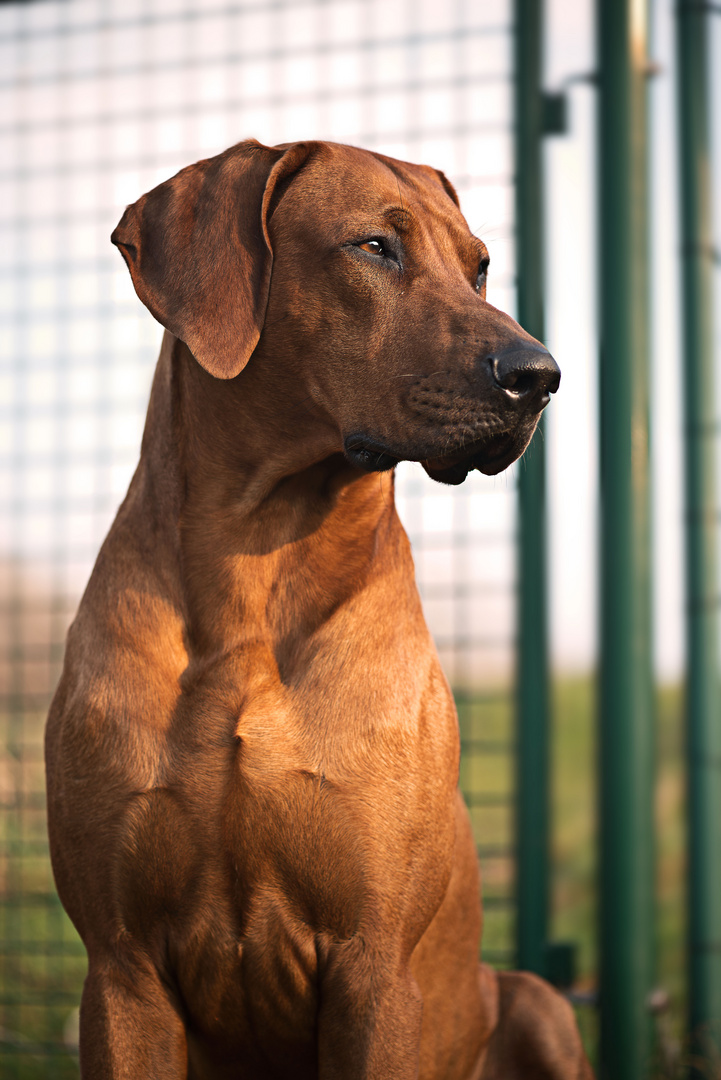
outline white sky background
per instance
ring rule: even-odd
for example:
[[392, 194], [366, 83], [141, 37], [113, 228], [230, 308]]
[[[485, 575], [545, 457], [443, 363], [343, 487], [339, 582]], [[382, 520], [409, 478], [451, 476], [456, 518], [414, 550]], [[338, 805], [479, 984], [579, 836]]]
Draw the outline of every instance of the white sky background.
[[[594, 154], [595, 91], [576, 82], [570, 87], [570, 132], [547, 143], [547, 342], [564, 372], [561, 389], [549, 408], [548, 426], [551, 535], [552, 656], [557, 669], [584, 670], [595, 664], [597, 481]], [[656, 664], [661, 678], [676, 678], [682, 663], [682, 625], [680, 384], [678, 358], [676, 163], [673, 156], [672, 1], [654, 0], [652, 56], [663, 69], [652, 85], [653, 125], [653, 410], [655, 501]], [[107, 221], [103, 219], [101, 257], [111, 261], [110, 294], [101, 287], [92, 268], [83, 280], [76, 275], [69, 287], [106, 303], [105, 323], [75, 324], [69, 340], [80, 365], [68, 372], [63, 394], [87, 399], [87, 417], [73, 420], [67, 446], [79, 455], [97, 445], [123, 446], [124, 459], [110, 461], [105, 476], [109, 488], [122, 496], [137, 450], [151, 365], [139, 366], [133, 350], [152, 354], [160, 330], [141, 312], [119, 258], [107, 242]], [[108, 128], [106, 151], [123, 156], [151, 150], [159, 160], [154, 174], [132, 167], [116, 170], [113, 182], [114, 222], [124, 205], [189, 161], [252, 133], [268, 142], [316, 136], [318, 122], [336, 137], [364, 127], [357, 110], [372, 107], [341, 93], [318, 109], [292, 97], [316, 77], [301, 57], [282, 68], [280, 89], [292, 101], [280, 110], [243, 108], [241, 131], [220, 103], [216, 119], [179, 114], [150, 136], [131, 117], [142, 101], [128, 99], [129, 122]], [[472, 140], [462, 162], [442, 133], [449, 116], [455, 118], [453, 99], [429, 90], [422, 100], [423, 123], [440, 134], [424, 139], [414, 157], [469, 177], [461, 201], [471, 226], [488, 242], [492, 259], [489, 300], [512, 311], [510, 190], [491, 178], [508, 170], [507, 144], [490, 134]], [[451, 529], [499, 528], [507, 538], [512, 527], [513, 472], [492, 480], [473, 475], [460, 496], [418, 476], [418, 467], [401, 469], [402, 508], [412, 529], [449, 536]], [[593, 72], [592, 0], [547, 0], [548, 16], [546, 85], [559, 90], [569, 78]], [[387, 33], [406, 33], [409, 10], [421, 28], [448, 20], [448, 8], [428, 2], [413, 5], [387, 0], [381, 4], [330, 4], [327, 10], [337, 24], [327, 28], [333, 40], [366, 33], [376, 18]], [[28, 374], [18, 401], [51, 399], [58, 372], [42, 366], [54, 343], [44, 340], [41, 319], [28, 330], [39, 366]], [[386, 142], [372, 144], [387, 153], [410, 157], [407, 147], [392, 134], [411, 122], [401, 96], [390, 92], [374, 106], [373, 126], [389, 132]], [[178, 100], [223, 101], [228, 73], [201, 67], [179, 74]], [[75, 174], [65, 185], [65, 207], [78, 214], [85, 205], [102, 209], [97, 178]], [[210, 22], [159, 30], [154, 40], [173, 53], [173, 34], [204, 34], [208, 52], [221, 46]], [[86, 97], [89, 111], [115, 92], [111, 83], [87, 81], [62, 92]], [[449, 579], [450, 548], [422, 556], [423, 574], [439, 582]], [[374, 63], [372, 57], [329, 57], [334, 81], [353, 83], [353, 63]], [[261, 96], [268, 71], [248, 64], [235, 76], [245, 90]], [[98, 482], [97, 465], [75, 463], [72, 482], [90, 498]], [[309, 27], [284, 11], [278, 39], [300, 45]], [[512, 576], [507, 545], [485, 550], [508, 591]], [[490, 85], [483, 99], [486, 112], [507, 124], [507, 100]], [[74, 2], [22, 5], [28, 8], [67, 8], [96, 19], [102, 4]], [[23, 438], [52, 447], [53, 433], [41, 413]], [[108, 37], [107, 56], [114, 63], [134, 55], [132, 33], [127, 41]], [[33, 153], [41, 157], [60, 141], [82, 138], [76, 129], [35, 140]], [[486, 571], [470, 550], [454, 557], [459, 574], [482, 575]], [[410, 75], [390, 53], [382, 59], [381, 77], [391, 82]], [[427, 54], [425, 77], [448, 66], [448, 49]], [[108, 511], [87, 519], [95, 547], [108, 527]], [[28, 550], [41, 547], [50, 517], [28, 528]], [[22, 482], [50, 492], [53, 478], [37, 469]], [[506, 63], [502, 38], [488, 54], [488, 68]], [[437, 633], [453, 615], [440, 610], [431, 619]], [[42, 228], [29, 237], [44, 258]], [[96, 370], [98, 348], [108, 352], [102, 374]], [[115, 403], [105, 416], [94, 407], [97, 400]], [[68, 160], [85, 149], [68, 141]], [[80, 578], [87, 572], [85, 555], [77, 561]], [[71, 242], [82, 243], [81, 229], [69, 233]], [[66, 47], [82, 49], [82, 42], [70, 36]], [[497, 17], [506, 23], [509, 5], [504, 3]], [[38, 187], [26, 198], [50, 198]], [[32, 284], [42, 306], [42, 280]], [[496, 617], [507, 626], [508, 604]], [[467, 42], [453, 48], [480, 48], [482, 43]], [[90, 131], [87, 153], [98, 152]], [[268, 33], [268, 22], [258, 19], [259, 32]], [[198, 150], [190, 157], [182, 147], [193, 144]], [[495, 603], [486, 599], [486, 618]], [[131, 15], [136, 2], [122, 9]]]
[[[569, 134], [548, 139], [546, 150], [546, 317], [547, 343], [562, 369], [561, 388], [548, 409], [549, 552], [552, 649], [555, 665], [567, 669], [588, 669], [595, 661], [597, 614], [595, 581], [597, 509], [597, 379], [595, 307], [595, 213], [592, 192], [595, 100], [593, 90], [582, 84], [569, 90]], [[545, 86], [552, 91], [562, 90], [567, 78], [592, 72], [595, 65], [592, 34], [593, 0], [548, 0]]]

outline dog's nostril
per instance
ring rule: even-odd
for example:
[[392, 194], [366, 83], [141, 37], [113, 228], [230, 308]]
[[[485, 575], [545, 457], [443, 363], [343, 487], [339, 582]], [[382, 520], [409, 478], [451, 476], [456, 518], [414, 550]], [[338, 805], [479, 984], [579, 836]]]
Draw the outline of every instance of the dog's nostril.
[[[534, 389], [536, 382], [535, 373], [526, 369], [522, 369], [508, 373], [499, 379], [494, 366], [494, 377], [496, 381], [504, 390], [511, 391], [515, 394], [522, 395]], [[494, 365], [498, 362], [494, 361]]]
[[537, 398], [539, 404], [545, 406], [550, 399], [550, 395], [557, 391], [560, 383], [560, 371], [554, 359], [546, 350], [538, 349], [505, 350], [497, 355], [488, 358], [495, 383], [510, 397], [518, 399]]

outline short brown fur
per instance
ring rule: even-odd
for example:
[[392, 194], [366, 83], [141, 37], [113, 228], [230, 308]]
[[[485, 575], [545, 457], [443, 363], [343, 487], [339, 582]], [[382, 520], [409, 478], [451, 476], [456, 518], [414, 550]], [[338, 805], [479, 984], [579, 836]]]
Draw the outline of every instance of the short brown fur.
[[486, 250], [469, 232], [447, 180], [434, 170], [323, 142], [268, 148], [250, 141], [185, 170], [129, 207], [112, 238], [125, 256], [140, 298], [166, 327], [137, 472], [102, 550], [68, 639], [65, 669], [47, 724], [47, 766], [51, 852], [60, 896], [88, 948], [89, 968], [81, 1007], [81, 1067], [85, 1079], [321, 1080], [579, 1080], [591, 1076], [569, 1008], [555, 991], [530, 975], [497, 975], [477, 961], [481, 925], [478, 868], [467, 814], [457, 790], [459, 743], [454, 704], [421, 612], [408, 541], [395, 511], [391, 465], [401, 458], [418, 459], [435, 478], [457, 483], [471, 467], [497, 472], [523, 451], [543, 405], [495, 382], [486, 358], [517, 350], [536, 357], [544, 351], [512, 320], [487, 304], [478, 268]]

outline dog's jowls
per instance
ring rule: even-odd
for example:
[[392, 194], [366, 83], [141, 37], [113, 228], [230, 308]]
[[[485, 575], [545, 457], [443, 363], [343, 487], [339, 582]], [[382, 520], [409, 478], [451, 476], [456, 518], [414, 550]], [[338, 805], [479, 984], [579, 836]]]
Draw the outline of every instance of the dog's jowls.
[[394, 509], [392, 467], [401, 459], [417, 460], [438, 480], [459, 484], [471, 469], [497, 473], [521, 454], [560, 375], [544, 348], [485, 300], [486, 247], [469, 232], [452, 187], [439, 172], [348, 147], [313, 142], [270, 148], [249, 141], [184, 170], [128, 208], [114, 234], [139, 296], [166, 330], [153, 387], [138, 469], [101, 552], [68, 640], [65, 668], [46, 731], [51, 852], [60, 896], [88, 948], [89, 968], [81, 1008], [81, 1065], [85, 1080], [473, 1080], [579, 1080], [590, 1075], [568, 1003], [535, 976], [497, 975], [478, 963], [481, 916], [477, 862], [467, 815], [457, 790], [459, 743], [454, 704], [422, 616], [407, 539]]

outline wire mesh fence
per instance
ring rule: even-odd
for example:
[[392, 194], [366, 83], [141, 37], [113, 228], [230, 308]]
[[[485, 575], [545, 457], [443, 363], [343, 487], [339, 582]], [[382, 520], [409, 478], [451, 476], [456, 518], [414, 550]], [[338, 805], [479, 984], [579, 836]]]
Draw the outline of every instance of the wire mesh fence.
[[[137, 302], [124, 266], [107, 239], [125, 205], [181, 167], [250, 135], [270, 144], [302, 138], [330, 138], [443, 168], [458, 187], [469, 224], [492, 246], [491, 301], [512, 310], [511, 14], [508, 5], [377, 0], [279, 0], [218, 4], [177, 0], [46, 0], [0, 5], [0, 299], [2, 323], [0, 607], [0, 1074], [4, 1077], [76, 1076], [77, 1008], [85, 967], [84, 951], [55, 894], [47, 853], [42, 754], [43, 720], [61, 668], [64, 637], [98, 548], [125, 490], [136, 458], [160, 329]], [[435, 487], [416, 466], [399, 468], [398, 502], [413, 542], [425, 610], [459, 705], [464, 747], [462, 781], [481, 846], [485, 879], [487, 956], [506, 962], [512, 946], [511, 757], [515, 495], [513, 479], [473, 476], [459, 491]]]

